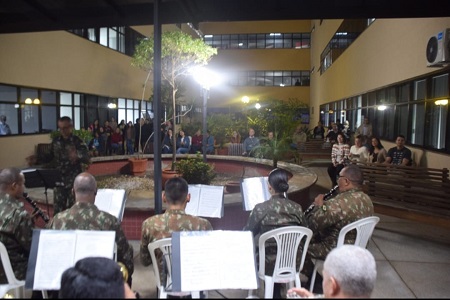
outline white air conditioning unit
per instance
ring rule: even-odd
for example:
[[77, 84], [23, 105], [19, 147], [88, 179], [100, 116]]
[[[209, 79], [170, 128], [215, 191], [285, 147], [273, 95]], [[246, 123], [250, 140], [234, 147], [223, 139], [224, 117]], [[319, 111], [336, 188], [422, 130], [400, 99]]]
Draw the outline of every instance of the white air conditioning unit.
[[427, 65], [429, 67], [439, 67], [450, 63], [450, 28], [447, 28], [432, 36], [430, 38], [428, 42], [426, 51]]

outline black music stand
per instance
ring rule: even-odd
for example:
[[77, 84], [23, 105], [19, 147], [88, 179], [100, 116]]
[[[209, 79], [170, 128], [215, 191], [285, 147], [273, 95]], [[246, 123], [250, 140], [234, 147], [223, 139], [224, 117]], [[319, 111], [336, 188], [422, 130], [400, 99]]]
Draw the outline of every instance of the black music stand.
[[44, 187], [45, 189], [44, 193], [46, 197], [46, 203], [47, 211], [49, 214], [49, 208], [48, 195], [47, 191], [50, 187], [52, 189], [56, 187], [63, 187], [64, 185], [62, 178], [61, 171], [57, 169], [27, 169], [22, 171], [25, 177], [25, 185], [27, 188]]

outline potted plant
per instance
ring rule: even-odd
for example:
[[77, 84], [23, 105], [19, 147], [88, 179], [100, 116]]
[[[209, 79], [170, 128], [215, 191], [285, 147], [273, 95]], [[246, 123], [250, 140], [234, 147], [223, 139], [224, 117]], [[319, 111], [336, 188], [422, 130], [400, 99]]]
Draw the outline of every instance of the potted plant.
[[[180, 31], [167, 31], [162, 33], [161, 40], [161, 74], [163, 84], [167, 84], [171, 90], [172, 112], [172, 121], [176, 120], [176, 107], [177, 93], [183, 81], [189, 73], [190, 69], [197, 66], [206, 65], [213, 55], [217, 55], [217, 50], [203, 42], [203, 40], [194, 38], [188, 34]], [[154, 66], [153, 62], [154, 56], [154, 38], [150, 37], [145, 39], [141, 39], [135, 49], [135, 52], [132, 58], [132, 65], [148, 71], [149, 73], [153, 71]], [[173, 146], [171, 171], [175, 169], [176, 157], [176, 147]], [[174, 130], [173, 141], [173, 145], [176, 145], [176, 135]]]

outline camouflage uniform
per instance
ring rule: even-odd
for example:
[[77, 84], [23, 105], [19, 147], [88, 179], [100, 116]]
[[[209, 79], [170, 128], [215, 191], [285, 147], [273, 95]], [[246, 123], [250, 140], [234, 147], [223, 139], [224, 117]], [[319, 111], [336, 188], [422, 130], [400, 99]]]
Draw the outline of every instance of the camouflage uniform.
[[[54, 160], [58, 168], [61, 172], [64, 187], [54, 187], [54, 214], [71, 207], [76, 202], [72, 192], [73, 184], [76, 176], [85, 170], [90, 163], [90, 158], [87, 145], [77, 136], [71, 135], [68, 139], [64, 139], [61, 135], [53, 139], [49, 152], [44, 156], [44, 161], [47, 162]], [[69, 149], [76, 149], [78, 157], [78, 161], [74, 164], [69, 160]]]
[[[311, 257], [315, 258], [324, 259], [331, 250], [336, 247], [339, 233], [342, 228], [348, 224], [360, 219], [374, 215], [374, 209], [370, 197], [359, 189], [352, 189], [347, 191], [340, 193], [335, 197], [325, 201], [323, 205], [319, 207], [315, 207], [306, 217], [308, 221], [309, 227], [313, 232], [313, 237], [308, 249], [308, 253], [303, 272], [307, 275], [311, 274], [313, 270], [313, 266], [311, 261]], [[351, 232], [346, 236], [345, 243], [354, 243], [356, 236], [355, 232]]]
[[128, 242], [117, 218], [106, 212], [100, 210], [92, 203], [86, 203], [76, 202], [71, 208], [57, 214], [53, 218], [47, 225], [47, 228], [61, 230], [94, 230], [115, 231], [116, 235], [115, 239], [117, 246], [117, 261], [122, 262], [127, 268], [130, 276], [130, 278], [134, 271], [133, 252], [133, 248]]
[[[260, 235], [268, 231], [278, 228], [288, 226], [307, 226], [307, 222], [302, 211], [302, 207], [298, 204], [288, 199], [286, 199], [278, 195], [273, 195], [269, 200], [256, 205], [250, 214], [250, 215], [244, 230], [251, 230], [254, 236]], [[276, 258], [276, 243], [274, 240], [266, 242], [266, 263], [265, 270], [267, 275], [273, 274], [274, 266]], [[301, 256], [301, 251], [298, 251], [298, 262]]]
[[[167, 209], [164, 213], [147, 218], [142, 224], [141, 242], [140, 249], [140, 258], [141, 262], [145, 267], [152, 263], [151, 257], [148, 248], [149, 243], [165, 238], [171, 237], [173, 232], [180, 231], [202, 231], [213, 230], [212, 226], [208, 220], [198, 217], [186, 214], [184, 210]], [[155, 250], [159, 266], [159, 270], [163, 270], [162, 253]], [[160, 272], [160, 278], [161, 282], [166, 282], [165, 272]]]
[[[0, 196], [0, 240], [6, 247], [14, 273], [17, 279], [21, 280], [25, 279], [32, 239], [32, 231], [34, 228], [34, 222], [30, 214], [26, 210], [23, 203], [6, 194]], [[3, 283], [6, 278], [2, 267], [1, 270], [2, 274], [0, 274]]]

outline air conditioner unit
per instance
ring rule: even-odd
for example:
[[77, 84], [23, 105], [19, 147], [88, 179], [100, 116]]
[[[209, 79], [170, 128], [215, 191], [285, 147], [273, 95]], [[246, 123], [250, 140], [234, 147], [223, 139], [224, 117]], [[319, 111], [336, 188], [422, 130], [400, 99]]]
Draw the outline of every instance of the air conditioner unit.
[[439, 67], [450, 63], [450, 28], [447, 28], [432, 36], [430, 38], [428, 42], [426, 51], [427, 65], [429, 67]]

